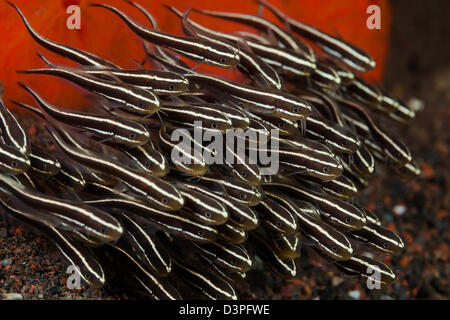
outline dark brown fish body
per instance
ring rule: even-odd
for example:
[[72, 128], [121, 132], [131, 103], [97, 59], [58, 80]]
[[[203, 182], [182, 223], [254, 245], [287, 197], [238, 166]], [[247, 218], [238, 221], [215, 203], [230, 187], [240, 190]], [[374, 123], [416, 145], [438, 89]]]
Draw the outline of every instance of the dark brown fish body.
[[26, 156], [28, 156], [31, 150], [30, 140], [27, 134], [20, 124], [14, 116], [6, 107], [3, 103], [1, 96], [0, 99], [0, 128], [1, 136], [6, 144], [11, 146], [15, 148], [20, 152]]
[[153, 114], [160, 108], [160, 102], [157, 96], [153, 93], [147, 90], [134, 86], [128, 84], [115, 82], [94, 77], [80, 70], [67, 67], [47, 68], [31, 70], [20, 71], [21, 73], [36, 74], [43, 74], [57, 76], [68, 80], [115, 103], [117, 103], [125, 109], [138, 114]]
[[103, 211], [76, 201], [71, 201], [58, 198], [48, 195], [36, 190], [25, 187], [16, 183], [9, 178], [0, 176], [0, 182], [3, 187], [7, 189], [17, 197], [28, 203], [30, 205], [44, 209], [58, 215], [61, 219], [75, 223], [81, 227], [86, 233], [101, 239], [106, 242], [113, 242], [121, 236], [123, 229], [119, 222], [109, 214]]
[[45, 152], [35, 145], [31, 145], [31, 150], [29, 158], [30, 159], [31, 169], [36, 172], [47, 177], [56, 175], [61, 169], [61, 165], [57, 158], [52, 155], [52, 154]]
[[93, 169], [112, 174], [123, 181], [135, 191], [139, 193], [148, 201], [161, 208], [169, 210], [176, 210], [182, 207], [184, 203], [183, 198], [177, 189], [161, 179], [128, 167], [118, 162], [116, 162], [111, 158], [83, 148], [79, 146], [74, 146], [67, 143], [54, 129], [48, 129], [55, 141], [68, 156], [77, 161]]
[[9, 5], [16, 9], [16, 10], [20, 15], [26, 27], [30, 34], [38, 43], [46, 48], [51, 51], [68, 58], [82, 65], [88, 65], [100, 67], [119, 68], [111, 62], [105, 60], [102, 58], [87, 52], [68, 46], [61, 44], [45, 38], [37, 33], [30, 25], [20, 10], [15, 5], [8, 1], [6, 1]]
[[267, 195], [276, 201], [282, 204], [297, 216], [298, 226], [302, 233], [314, 242], [317, 249], [327, 256], [334, 260], [345, 260], [350, 258], [353, 254], [354, 250], [350, 242], [344, 234], [335, 229], [330, 225], [326, 223], [319, 218], [311, 216], [296, 205], [285, 196], [269, 192], [267, 192]]
[[126, 83], [146, 89], [154, 91], [157, 95], [175, 95], [183, 93], [188, 89], [189, 83], [184, 77], [174, 72], [161, 70], [135, 69], [100, 68], [96, 67], [90, 68], [84, 67], [82, 70], [86, 73], [104, 79], [114, 79], [111, 75], [121, 80]]
[[0, 172], [13, 175], [20, 174], [25, 172], [29, 169], [31, 164], [29, 158], [18, 150], [18, 149], [14, 147], [0, 142]]
[[260, 0], [259, 2], [271, 11], [281, 21], [288, 25], [291, 30], [306, 38], [315, 42], [320, 46], [321, 46], [324, 51], [340, 60], [350, 67], [358, 71], [364, 72], [372, 70], [375, 67], [376, 63], [370, 55], [348, 42], [325, 33], [315, 28], [288, 17], [280, 10], [266, 1]]
[[235, 50], [232, 47], [215, 43], [202, 39], [197, 39], [185, 38], [151, 30], [139, 25], [123, 13], [115, 8], [111, 6], [100, 4], [91, 4], [91, 6], [104, 8], [113, 12], [117, 15], [127, 24], [129, 28], [139, 36], [147, 41], [156, 43], [158, 45], [170, 48], [177, 52], [194, 60], [209, 64], [227, 68], [231, 68], [235, 66], [239, 63], [239, 56]]
[[275, 183], [274, 182], [267, 184], [263, 183], [264, 189], [271, 190], [273, 191], [275, 187], [288, 193], [292, 197], [306, 201], [314, 204], [319, 208], [322, 215], [322, 218], [333, 225], [346, 230], [351, 230], [360, 229], [366, 222], [365, 216], [359, 209], [344, 201], [336, 199], [325, 194], [318, 193], [298, 184], [296, 185], [280, 183]]
[[362, 256], [355, 256], [345, 261], [338, 261], [335, 263], [337, 267], [345, 273], [349, 275], [359, 275], [376, 285], [376, 284], [387, 285], [391, 284], [397, 277], [393, 271], [386, 265], [380, 261], [368, 257]]

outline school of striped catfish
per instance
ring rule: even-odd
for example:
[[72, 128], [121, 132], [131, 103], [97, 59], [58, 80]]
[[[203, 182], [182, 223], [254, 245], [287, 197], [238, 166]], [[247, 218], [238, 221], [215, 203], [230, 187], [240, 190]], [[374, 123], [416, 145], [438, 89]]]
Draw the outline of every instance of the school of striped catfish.
[[[257, 259], [279, 278], [287, 280], [295, 277], [302, 250], [312, 250], [343, 273], [371, 280], [380, 285], [391, 285], [397, 277], [392, 268], [382, 262], [383, 255], [399, 255], [406, 245], [399, 234], [383, 226], [377, 214], [357, 204], [358, 195], [367, 188], [381, 166], [405, 178], [415, 178], [421, 173], [407, 146], [379, 122], [405, 125], [415, 117], [415, 112], [403, 102], [380, 86], [366, 82], [361, 75], [375, 68], [376, 63], [369, 54], [344, 40], [297, 21], [264, 0], [259, 0], [259, 9], [271, 12], [280, 21], [277, 25], [257, 15], [211, 11], [191, 8], [183, 12], [172, 6], [165, 7], [179, 18], [184, 36], [163, 33], [150, 12], [137, 3], [128, 1], [131, 10], [138, 10], [146, 19], [146, 25], [137, 23], [124, 12], [106, 4], [92, 3], [90, 10], [106, 10], [112, 19], [119, 19], [141, 39], [145, 58], [132, 69], [124, 69], [101, 57], [54, 41], [36, 32], [16, 5], [6, 0], [21, 18], [31, 38], [44, 48], [72, 60], [78, 67], [55, 65], [39, 52], [43, 67], [32, 66], [18, 72], [48, 81], [58, 77], [95, 96], [96, 102], [81, 112], [51, 103], [52, 97], [42, 96], [24, 81], [17, 84], [36, 101], [33, 105], [11, 100], [15, 106], [29, 110], [42, 121], [54, 147], [51, 151], [34, 140], [2, 101], [0, 105], [0, 202], [4, 220], [20, 224], [52, 241], [70, 265], [76, 266], [83, 281], [94, 288], [102, 287], [115, 275], [120, 274], [125, 285], [138, 294], [154, 299], [204, 298], [209, 299], [238, 299], [236, 284], [245, 281]], [[215, 149], [208, 148], [205, 142], [194, 139], [191, 134], [194, 130], [221, 136], [232, 129], [255, 133], [238, 137], [245, 147], [243, 153], [224, 142]], [[227, 33], [205, 27], [191, 18], [190, 12], [209, 16], [219, 22], [224, 19], [252, 27], [256, 32]], [[199, 72], [185, 60], [240, 72], [246, 81], [232, 81], [226, 77]], [[278, 172], [262, 174], [266, 164], [249, 157], [252, 151], [263, 151], [276, 157]], [[194, 148], [185, 150], [172, 138], [176, 131]], [[225, 161], [208, 162], [208, 154]], [[226, 161], [225, 153], [233, 154], [235, 161]], [[253, 141], [254, 137], [265, 137], [265, 143]], [[182, 160], [172, 155], [174, 151], [183, 154]]]

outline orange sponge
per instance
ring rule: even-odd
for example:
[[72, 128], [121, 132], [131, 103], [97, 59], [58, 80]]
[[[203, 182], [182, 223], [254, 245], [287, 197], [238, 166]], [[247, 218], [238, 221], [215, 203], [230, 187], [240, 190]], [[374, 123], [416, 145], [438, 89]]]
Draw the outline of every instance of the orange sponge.
[[[141, 60], [144, 56], [140, 40], [126, 26], [118, 17], [105, 10], [88, 6], [89, 0], [44, 0], [38, 1], [12, 0], [23, 12], [35, 30], [49, 39], [95, 53], [123, 67], [136, 67], [131, 59]], [[351, 1], [329, 0], [272, 0], [270, 1], [292, 17], [335, 35], [339, 35], [370, 53], [378, 62], [375, 70], [366, 75], [369, 79], [380, 80], [382, 76], [385, 58], [388, 51], [390, 24], [390, 8], [386, 0], [355, 0]], [[55, 77], [31, 75], [18, 75], [15, 70], [43, 67], [43, 62], [36, 56], [36, 52], [40, 52], [56, 63], [74, 65], [70, 61], [48, 51], [36, 43], [28, 33], [18, 14], [4, 2], [0, 2], [0, 28], [3, 32], [0, 37], [0, 79], [5, 85], [5, 100], [13, 99], [25, 102], [32, 102], [28, 95], [16, 85], [17, 80], [23, 81], [38, 91], [51, 102], [74, 108], [82, 108], [90, 102], [88, 94], [71, 84]], [[257, 14], [257, 2], [250, 0], [238, 0], [216, 1], [192, 0], [142, 1], [136, 0], [150, 11], [156, 18], [161, 29], [166, 32], [181, 34], [180, 20], [161, 5], [166, 2], [183, 11], [189, 7]], [[192, 13], [195, 20], [209, 27], [225, 31], [243, 30], [252, 31], [253, 29], [236, 23], [219, 20]], [[144, 25], [149, 25], [144, 16], [137, 10], [122, 0], [99, 0], [95, 2], [112, 4]], [[367, 15], [366, 10], [370, 4], [377, 4], [381, 9], [381, 30], [369, 30], [366, 26]], [[81, 10], [81, 30], [69, 30], [66, 26], [66, 21], [69, 16], [66, 11], [69, 5], [79, 5]], [[277, 23], [276, 19], [266, 11], [264, 16]]]

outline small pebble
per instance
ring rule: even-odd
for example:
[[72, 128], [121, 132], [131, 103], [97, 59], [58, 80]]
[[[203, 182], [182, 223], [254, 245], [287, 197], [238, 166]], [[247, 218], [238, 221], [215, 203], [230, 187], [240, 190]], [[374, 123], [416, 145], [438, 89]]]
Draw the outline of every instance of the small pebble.
[[337, 276], [333, 277], [331, 283], [332, 281], [332, 286], [335, 287], [341, 284], [344, 280], [342, 277], [335, 277]]
[[12, 263], [12, 259], [8, 258], [1, 260], [0, 263], [1, 264], [5, 266], [7, 265], [11, 265]]
[[422, 100], [415, 97], [413, 97], [408, 100], [407, 105], [409, 108], [416, 112], [418, 112], [424, 109], [425, 105], [425, 102]]
[[400, 216], [406, 213], [406, 209], [407, 209], [405, 205], [401, 204], [397, 205], [393, 208], [393, 210], [395, 214]]
[[23, 295], [19, 293], [6, 293], [5, 295], [4, 293], [5, 300], [23, 300]]
[[352, 298], [352, 299], [359, 300], [361, 295], [361, 292], [358, 290], [348, 291], [348, 296]]
[[252, 270], [262, 271], [264, 270], [264, 266], [262, 260], [258, 257], [260, 256], [255, 256], [255, 258], [253, 262], [253, 267], [254, 269]]

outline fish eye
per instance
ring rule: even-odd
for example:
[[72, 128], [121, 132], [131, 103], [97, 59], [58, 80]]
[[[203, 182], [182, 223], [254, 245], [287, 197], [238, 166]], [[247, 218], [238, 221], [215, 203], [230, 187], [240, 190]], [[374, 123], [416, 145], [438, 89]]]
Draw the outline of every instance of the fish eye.
[[240, 199], [245, 200], [247, 198], [247, 194], [243, 193], [240, 194]]
[[135, 139], [136, 138], [136, 134], [134, 133], [129, 133], [129, 138], [131, 139]]
[[210, 212], [206, 212], [205, 215], [206, 218], [211, 218], [212, 214]]
[[388, 247], [389, 249], [389, 244], [385, 242], [384, 244], [383, 242], [383, 248], [387, 249]]
[[322, 170], [323, 170], [324, 173], [328, 173], [330, 170], [328, 166], [324, 166]]
[[42, 162], [39, 166], [39, 167], [41, 170], [45, 170], [46, 169], [46, 165], [43, 163]]
[[[279, 125], [280, 128], [282, 128], [286, 125], [285, 124], [284, 122], [280, 122]], [[294, 112], [295, 112], [295, 111], [294, 110]]]
[[145, 165], [146, 168], [150, 168], [151, 164], [149, 161], [146, 161], [144, 165]]
[[401, 158], [401, 156], [399, 152], [395, 152], [397, 153], [394, 153], [394, 157], [397, 159]]
[[90, 273], [86, 273], [85, 276], [85, 278], [89, 280], [92, 276]]
[[244, 220], [244, 217], [240, 216], [239, 218], [239, 222], [241, 222], [241, 224]]
[[338, 188], [337, 191], [338, 193], [342, 194], [344, 192], [343, 188]]
[[101, 233], [104, 233], [102, 234], [106, 233], [106, 229], [103, 225], [101, 228]]
[[163, 197], [161, 200], [163, 204], [166, 204], [164, 205], [168, 204], [168, 202], [167, 198]]
[[169, 84], [169, 90], [174, 90], [174, 88], [175, 88], [173, 84]]
[[17, 167], [17, 162], [13, 161], [11, 163], [11, 167]]
[[211, 128], [216, 129], [217, 128], [217, 124], [218, 123], [214, 122], [211, 124]]
[[204, 236], [205, 232], [203, 230], [199, 230], [197, 233], [199, 237], [200, 235], [200, 237]]
[[346, 217], [345, 220], [346, 223], [349, 224], [353, 221], [352, 220], [350, 217]]
[[230, 264], [235, 264], [236, 262], [237, 261], [233, 258], [232, 258], [229, 260]]
[[138, 107], [142, 107], [140, 108], [144, 107], [144, 105], [143, 101], [139, 101], [138, 105], [140, 106]]
[[245, 178], [246, 178], [248, 174], [246, 170], [243, 170], [241, 173], [242, 177]]
[[224, 64], [225, 62], [226, 64], [226, 58], [222, 57], [220, 59], [220, 63]]
[[298, 113], [299, 112], [299, 108], [297, 107], [293, 107], [292, 111], [295, 113]]
[[276, 224], [277, 227], [281, 227], [281, 222], [277, 221]]
[[337, 252], [337, 247], [336, 246], [332, 246], [331, 249], [333, 252]]
[[341, 143], [341, 146], [346, 147], [348, 144], [349, 143], [345, 140], [344, 139]]

